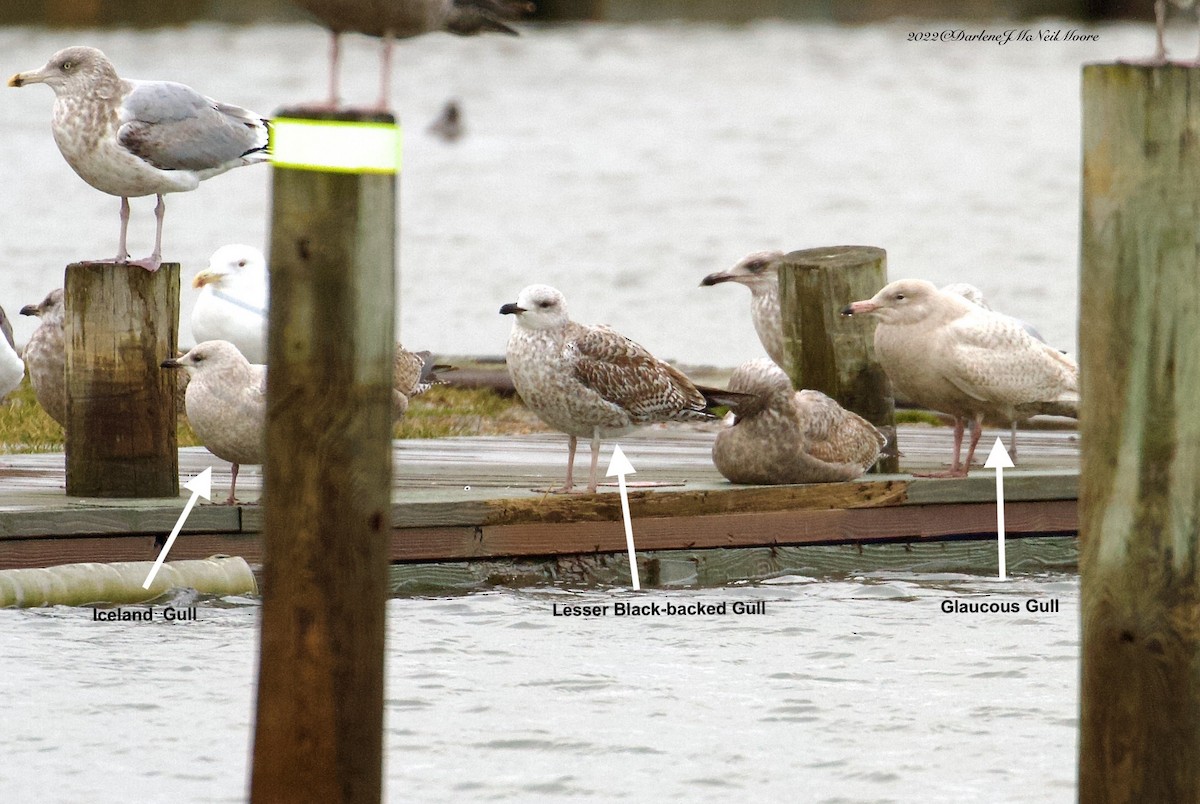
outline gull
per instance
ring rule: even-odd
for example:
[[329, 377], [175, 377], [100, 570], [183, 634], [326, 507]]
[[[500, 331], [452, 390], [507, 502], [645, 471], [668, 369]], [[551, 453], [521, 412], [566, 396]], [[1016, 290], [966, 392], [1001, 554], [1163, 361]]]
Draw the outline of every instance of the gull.
[[[1008, 422], [1042, 413], [1078, 416], [1078, 368], [1070, 358], [1031, 336], [1014, 318], [990, 311], [922, 280], [909, 279], [889, 283], [872, 298], [846, 305], [842, 315], [871, 315], [879, 320], [873, 337], [876, 357], [898, 392], [918, 404], [947, 413], [954, 418], [954, 456], [950, 471], [937, 476], [966, 476], [986, 418]], [[959, 461], [966, 421], [974, 423], [965, 465]]]
[[410, 352], [399, 343], [395, 345], [393, 364], [393, 392], [394, 418], [398, 420], [406, 414], [411, 398], [424, 393], [434, 385], [443, 382], [436, 372], [453, 370], [452, 366], [435, 364], [429, 351]]
[[780, 251], [760, 251], [748, 255], [727, 271], [709, 274], [701, 281], [701, 286], [710, 286], [727, 282], [734, 282], [746, 286], [751, 294], [751, 311], [754, 328], [766, 352], [777, 365], [783, 366], [785, 361], [778, 279], [778, 265], [785, 255]]
[[591, 460], [588, 491], [596, 492], [600, 439], [628, 432], [636, 426], [662, 421], [697, 421], [714, 419], [708, 408], [742, 398], [738, 395], [694, 386], [684, 374], [609, 327], [583, 325], [570, 320], [563, 294], [548, 285], [534, 284], [523, 289], [514, 303], [503, 304], [499, 313], [515, 317], [506, 352], [507, 364], [515, 387], [525, 404], [548, 425], [569, 435], [567, 472], [564, 486], [551, 492], [570, 492], [573, 488], [573, 466], [578, 437], [591, 438]]
[[339, 106], [338, 76], [340, 57], [340, 37], [346, 30], [382, 38], [380, 69], [380, 93], [376, 109], [383, 110], [389, 106], [392, 40], [409, 38], [436, 31], [444, 31], [462, 36], [491, 32], [517, 35], [517, 31], [505, 23], [533, 10], [534, 4], [525, 0], [382, 0], [292, 0], [315, 17], [331, 32], [329, 94], [328, 107], [332, 109]]
[[5, 397], [19, 386], [24, 376], [25, 370], [25, 364], [15, 350], [11, 324], [4, 310], [0, 307], [0, 332], [4, 335], [0, 339], [0, 400]]
[[719, 432], [712, 450], [714, 465], [730, 482], [753, 484], [786, 484], [843, 481], [859, 477], [876, 462], [886, 439], [875, 427], [858, 415], [844, 409], [836, 401], [816, 390], [794, 390], [787, 375], [772, 360], [761, 358], [739, 366], [731, 376], [727, 389], [747, 395], [747, 402], [733, 404], [734, 423]]
[[24, 359], [29, 369], [30, 381], [39, 404], [53, 420], [62, 426], [66, 426], [67, 408], [65, 366], [64, 318], [65, 314], [63, 288], [51, 290], [40, 303], [26, 305], [19, 311], [22, 316], [34, 316], [40, 319], [39, 325], [27, 342], [24, 351]]
[[[268, 160], [268, 121], [262, 116], [239, 107], [217, 102], [180, 83], [121, 79], [101, 50], [76, 45], [56, 52], [43, 68], [16, 74], [7, 81], [12, 88], [43, 82], [56, 94], [51, 129], [62, 156], [84, 181], [101, 191], [121, 198], [117, 264], [134, 264], [154, 272], [161, 264], [161, 242], [166, 193], [196, 190], [200, 182], [236, 167]], [[130, 263], [126, 240], [130, 210], [128, 198], [155, 195], [156, 235], [154, 250], [148, 258]]]
[[[1164, 40], [1166, 19], [1167, 0], [1155, 0], [1156, 35], [1156, 48], [1153, 63], [1159, 65], [1167, 64], [1167, 53]], [[1195, 0], [1170, 0], [1173, 5], [1182, 10], [1195, 6]], [[1200, 22], [1200, 6], [1196, 6], [1197, 17]], [[1200, 63], [1199, 55], [1196, 63]]]
[[200, 291], [192, 311], [191, 322], [193, 336], [196, 341], [223, 340], [233, 343], [251, 364], [264, 364], [266, 360], [267, 313], [269, 304], [267, 266], [262, 252], [250, 245], [230, 244], [217, 249], [211, 257], [207, 268], [197, 273], [191, 284]]
[[164, 368], [185, 368], [190, 377], [187, 387], [185, 403], [189, 424], [206, 448], [219, 458], [232, 464], [231, 490], [225, 503], [231, 505], [237, 502], [235, 492], [239, 466], [245, 464], [263, 464], [265, 452], [266, 366], [250, 364], [233, 343], [217, 340], [199, 343], [182, 357], [167, 359], [160, 364]]

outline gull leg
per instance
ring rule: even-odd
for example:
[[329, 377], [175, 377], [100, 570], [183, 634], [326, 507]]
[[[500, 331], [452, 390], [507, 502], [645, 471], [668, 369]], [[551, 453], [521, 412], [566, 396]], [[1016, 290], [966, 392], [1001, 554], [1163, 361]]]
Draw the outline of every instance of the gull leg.
[[950, 473], [956, 473], [960, 470], [961, 447], [964, 433], [965, 421], [961, 418], [955, 416], [954, 429], [954, 453]]
[[380, 94], [377, 104], [377, 111], [385, 112], [389, 109], [391, 83], [392, 63], [392, 52], [394, 41], [393, 30], [387, 29], [382, 38], [380, 69]]
[[233, 463], [231, 469], [232, 476], [230, 493], [224, 504], [232, 505], [237, 502], [235, 495], [236, 481], [239, 469], [239, 463]]
[[339, 92], [340, 42], [340, 33], [336, 31], [331, 31], [329, 87], [329, 105], [331, 109], [336, 109], [340, 103]]
[[560, 491], [566, 493], [570, 492], [573, 488], [573, 468], [577, 444], [577, 439], [575, 435], [570, 435], [568, 445], [568, 461], [566, 479], [565, 485], [560, 490], [551, 489], [551, 491]]
[[1014, 419], [1010, 424], [1010, 447], [1009, 451], [1011, 459], [1015, 462], [1017, 454], [1017, 423]]
[[961, 477], [966, 475], [966, 468], [969, 464], [970, 458], [978, 438], [978, 423], [972, 437], [970, 450], [968, 454], [968, 464], [965, 466], [960, 463], [961, 448], [966, 421], [957, 415], [954, 419], [954, 445], [953, 449], [954, 459], [950, 470], [941, 472], [929, 473], [914, 473], [914, 476], [925, 477]]
[[594, 493], [597, 491], [598, 480], [597, 475], [598, 463], [600, 444], [600, 432], [598, 427], [593, 428], [593, 437], [591, 443], [591, 460], [588, 491]]
[[975, 450], [982, 434], [982, 414], [977, 414], [974, 420], [974, 425], [967, 455], [966, 461], [962, 468], [962, 476], [966, 476], [969, 471]]
[[127, 248], [127, 231], [130, 214], [130, 205], [127, 197], [122, 196], [120, 208], [120, 231], [118, 253], [115, 261], [120, 264], [128, 261], [129, 254]]
[[1154, 61], [1161, 64], [1166, 62], [1166, 52], [1164, 38], [1166, 6], [1166, 0], [1156, 0], [1155, 5], [1156, 29], [1156, 48], [1154, 57]]
[[165, 202], [162, 194], [158, 194], [155, 210], [156, 224], [156, 237], [154, 249], [150, 257], [128, 263], [143, 268], [150, 272], [156, 272], [162, 264], [161, 255], [161, 242], [164, 216], [165, 212]]

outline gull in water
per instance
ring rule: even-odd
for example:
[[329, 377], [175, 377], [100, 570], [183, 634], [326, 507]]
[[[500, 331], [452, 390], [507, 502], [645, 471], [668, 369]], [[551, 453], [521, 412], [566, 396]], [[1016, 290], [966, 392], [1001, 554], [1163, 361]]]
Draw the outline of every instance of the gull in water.
[[[843, 315], [871, 315], [879, 320], [873, 337], [876, 357], [898, 392], [917, 404], [952, 415], [954, 422], [954, 453], [950, 471], [938, 476], [965, 476], [969, 470], [985, 419], [1009, 422], [1042, 413], [1075, 417], [1078, 413], [1078, 368], [1070, 358], [1031, 336], [1014, 318], [974, 305], [958, 294], [946, 292], [926, 281], [910, 279], [889, 283], [872, 298], [855, 302], [842, 309]], [[966, 461], [960, 464], [961, 446], [966, 422], [974, 424]]]
[[[121, 198], [119, 247], [115, 262], [135, 264], [153, 272], [162, 262], [161, 245], [166, 193], [196, 190], [200, 182], [236, 167], [267, 160], [269, 121], [262, 116], [239, 107], [217, 102], [180, 83], [122, 79], [101, 50], [76, 45], [56, 52], [43, 68], [16, 74], [7, 81], [12, 88], [43, 82], [56, 93], [51, 130], [61, 153], [73, 170], [93, 188]], [[149, 258], [130, 263], [127, 245], [130, 197], [157, 196], [155, 248]]]
[[383, 110], [388, 108], [393, 40], [409, 38], [436, 31], [443, 31], [463, 36], [489, 32], [517, 35], [517, 31], [505, 23], [534, 10], [534, 4], [526, 0], [385, 0], [292, 0], [315, 17], [331, 32], [329, 93], [328, 108], [337, 108], [340, 102], [339, 91], [340, 37], [343, 32], [357, 32], [382, 39], [380, 70], [380, 93], [376, 109]]
[[217, 249], [211, 257], [207, 268], [197, 273], [191, 285], [201, 291], [194, 305], [191, 318], [192, 334], [196, 341], [223, 340], [233, 343], [251, 364], [264, 364], [266, 360], [267, 314], [269, 302], [267, 267], [262, 252], [249, 245], [231, 244]]
[[266, 366], [250, 364], [232, 343], [218, 340], [201, 342], [181, 357], [168, 359], [161, 363], [162, 368], [185, 368], [190, 376], [186, 392], [186, 411], [190, 425], [205, 447], [219, 458], [232, 464], [231, 490], [225, 504], [236, 504], [236, 482], [240, 465], [262, 465], [265, 454]]
[[600, 439], [626, 433], [639, 425], [668, 421], [697, 421], [713, 419], [710, 407], [741, 399], [740, 395], [695, 386], [683, 373], [649, 353], [646, 349], [606, 326], [589, 326], [570, 321], [564, 296], [551, 286], [536, 284], [523, 289], [514, 303], [503, 304], [499, 313], [515, 317], [506, 352], [507, 365], [515, 387], [525, 404], [548, 425], [569, 435], [567, 472], [564, 486], [550, 491], [569, 492], [573, 489], [573, 467], [578, 437], [591, 438], [591, 458], [588, 491], [596, 492]]
[[844, 481], [859, 477], [876, 462], [886, 439], [875, 427], [858, 415], [844, 409], [833, 399], [816, 390], [795, 391], [787, 375], [772, 360], [762, 358], [741, 365], [732, 373], [728, 389], [746, 395], [746, 401], [733, 404], [734, 422], [718, 434], [712, 452], [714, 464], [723, 476], [735, 483], [758, 484], [784, 484]]

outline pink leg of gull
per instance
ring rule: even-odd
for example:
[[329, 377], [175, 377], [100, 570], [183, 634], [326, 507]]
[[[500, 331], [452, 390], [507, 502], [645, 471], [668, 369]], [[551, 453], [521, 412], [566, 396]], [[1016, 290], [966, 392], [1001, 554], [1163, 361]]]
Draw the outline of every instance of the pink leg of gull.
[[162, 264], [161, 255], [161, 243], [164, 217], [165, 213], [165, 202], [162, 194], [158, 194], [155, 210], [156, 224], [156, 237], [154, 249], [150, 257], [143, 259], [129, 262], [128, 264], [143, 268], [150, 272], [156, 272]]
[[339, 92], [340, 43], [340, 34], [336, 31], [331, 31], [329, 87], [329, 98], [328, 102], [331, 109], [336, 109], [340, 103]]
[[236, 481], [239, 469], [239, 463], [233, 463], [231, 467], [231, 472], [232, 476], [230, 493], [225, 502], [226, 505], [234, 505], [237, 501], [235, 494], [236, 485]]
[[118, 253], [115, 259], [116, 263], [121, 264], [126, 263], [129, 256], [127, 248], [127, 232], [130, 215], [130, 205], [127, 197], [121, 197], [120, 214], [120, 231]]
[[392, 66], [392, 52], [394, 36], [390, 29], [385, 31], [382, 38], [380, 68], [380, 94], [377, 104], [376, 111], [385, 112], [389, 110]]
[[593, 429], [593, 437], [591, 441], [591, 456], [589, 480], [588, 491], [592, 493], [596, 493], [598, 483], [597, 474], [600, 445], [600, 436], [599, 427]]
[[966, 476], [971, 456], [978, 440], [978, 431], [972, 434], [971, 446], [968, 455], [968, 463], [964, 465], [960, 464], [961, 448], [965, 426], [965, 420], [959, 417], [954, 418], [954, 459], [950, 470], [942, 472], [930, 473], [914, 473], [914, 476], [942, 478], [951, 477], [962, 477]]

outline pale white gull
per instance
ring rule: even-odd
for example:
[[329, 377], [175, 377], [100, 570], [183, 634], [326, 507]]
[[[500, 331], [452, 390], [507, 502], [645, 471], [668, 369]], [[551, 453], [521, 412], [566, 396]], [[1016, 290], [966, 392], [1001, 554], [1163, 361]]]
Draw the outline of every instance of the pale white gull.
[[152, 256], [134, 263], [152, 271], [160, 266], [165, 193], [195, 190], [200, 182], [236, 167], [267, 160], [269, 122], [259, 114], [210, 99], [184, 85], [172, 82], [127, 80], [120, 78], [111, 62], [96, 48], [77, 46], [58, 51], [43, 68], [16, 74], [9, 79], [9, 86], [17, 87], [44, 82], [56, 93], [51, 129], [61, 153], [76, 173], [94, 188], [121, 198], [118, 263], [128, 263], [127, 236], [130, 197], [156, 195], [156, 239]]
[[702, 280], [701, 286], [710, 286], [727, 282], [734, 282], [746, 286], [751, 294], [751, 311], [754, 328], [766, 352], [776, 364], [782, 366], [785, 360], [778, 278], [778, 265], [785, 255], [780, 251], [763, 251], [749, 254], [728, 271], [710, 274]]
[[522, 289], [516, 302], [503, 305], [499, 312], [516, 316], [506, 350], [507, 365], [515, 387], [525, 404], [548, 425], [569, 435], [566, 482], [559, 491], [570, 492], [573, 487], [573, 466], [578, 437], [591, 438], [591, 460], [588, 491], [596, 489], [600, 439], [623, 434], [640, 425], [668, 421], [696, 421], [714, 418], [708, 409], [739, 396], [697, 387], [681, 372], [650, 354], [647, 350], [608, 327], [581, 325], [570, 320], [563, 294], [547, 285], [532, 285]]
[[25, 364], [15, 350], [11, 324], [4, 310], [0, 307], [0, 329], [4, 337], [0, 337], [0, 400], [5, 397], [19, 386], [24, 376], [25, 370]]
[[505, 24], [533, 10], [534, 4], [526, 0], [383, 0], [293, 0], [296, 4], [310, 12], [331, 32], [329, 91], [328, 107], [335, 108], [340, 104], [338, 72], [340, 63], [340, 35], [345, 32], [357, 32], [382, 39], [380, 70], [380, 95], [376, 106], [381, 110], [388, 108], [393, 40], [409, 38], [432, 32], [443, 31], [462, 36], [493, 32], [517, 35], [517, 31]]
[[65, 313], [63, 288], [53, 290], [38, 304], [25, 305], [20, 311], [21, 315], [39, 317], [39, 325], [27, 342], [24, 351], [24, 358], [29, 370], [31, 384], [39, 405], [61, 426], [66, 427], [67, 406], [65, 368], [64, 317]]
[[[976, 306], [957, 294], [942, 291], [927, 281], [910, 279], [889, 283], [871, 299], [854, 302], [843, 309], [843, 315], [871, 315], [879, 319], [874, 336], [875, 355], [898, 393], [920, 405], [949, 414], [954, 418], [954, 457], [947, 476], [964, 476], [968, 473], [984, 419], [1009, 422], [1041, 413], [1076, 416], [1078, 407], [1078, 368], [1070, 358], [1032, 337], [1014, 318]], [[960, 451], [966, 421], [974, 423], [966, 463], [960, 464]]]
[[186, 408], [189, 424], [205, 447], [220, 459], [230, 462], [232, 475], [230, 494], [225, 503], [236, 503], [236, 482], [240, 466], [262, 464], [265, 453], [266, 367], [249, 363], [233, 344], [220, 340], [201, 342], [181, 357], [165, 360], [161, 365], [165, 368], [185, 368], [190, 376], [186, 392]]
[[714, 464], [720, 473], [732, 482], [751, 484], [783, 484], [843, 481], [859, 477], [876, 462], [886, 439], [874, 426], [821, 392], [813, 390], [794, 391], [788, 376], [771, 360], [763, 358], [740, 365], [732, 374], [727, 389], [747, 395], [747, 402], [733, 404], [734, 422], [718, 434], [712, 452]]
[[193, 287], [200, 290], [191, 315], [192, 334], [196, 342], [223, 340], [233, 343], [252, 365], [266, 363], [267, 315], [269, 300], [267, 268], [262, 252], [250, 245], [230, 244], [217, 249], [211, 257], [207, 268], [197, 273], [193, 279]]

